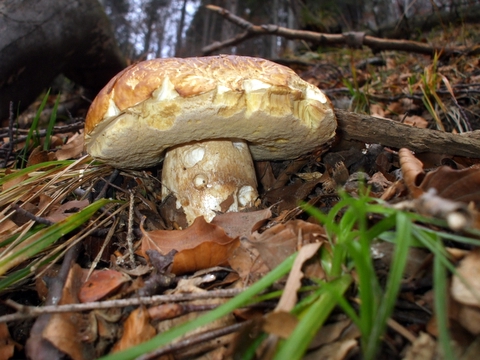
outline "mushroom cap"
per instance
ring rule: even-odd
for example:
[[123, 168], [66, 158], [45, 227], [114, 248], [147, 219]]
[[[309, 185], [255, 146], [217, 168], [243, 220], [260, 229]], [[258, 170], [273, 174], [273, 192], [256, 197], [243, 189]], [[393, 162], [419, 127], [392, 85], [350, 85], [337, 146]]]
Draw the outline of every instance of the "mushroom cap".
[[141, 62], [127, 68], [118, 74], [102, 89], [93, 102], [88, 112], [85, 123], [85, 141], [87, 152], [95, 158], [119, 168], [143, 168], [155, 165], [162, 160], [165, 150], [171, 147], [195, 141], [222, 139], [241, 139], [248, 142], [254, 160], [281, 160], [295, 158], [302, 154], [313, 150], [332, 139], [335, 135], [336, 121], [331, 102], [317, 87], [303, 80], [290, 68], [259, 58], [239, 56], [221, 55], [208, 57], [154, 59]]

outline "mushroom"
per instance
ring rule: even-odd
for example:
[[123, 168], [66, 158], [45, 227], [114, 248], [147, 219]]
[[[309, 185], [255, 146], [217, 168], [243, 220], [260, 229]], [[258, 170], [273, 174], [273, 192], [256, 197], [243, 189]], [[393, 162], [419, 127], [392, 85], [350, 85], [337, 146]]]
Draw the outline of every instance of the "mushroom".
[[317, 87], [303, 80], [290, 68], [260, 58], [222, 55], [208, 57], [154, 59], [141, 62], [127, 68], [112, 79], [100, 92], [91, 105], [85, 121], [85, 142], [88, 153], [93, 157], [118, 168], [140, 169], [156, 165], [164, 159], [162, 174], [162, 195], [164, 199], [170, 194], [175, 195], [177, 208], [183, 208], [189, 225], [202, 214], [208, 222], [219, 212], [236, 211], [253, 206], [258, 196], [253, 160], [283, 160], [296, 158], [329, 142], [335, 136], [336, 122], [331, 102]]

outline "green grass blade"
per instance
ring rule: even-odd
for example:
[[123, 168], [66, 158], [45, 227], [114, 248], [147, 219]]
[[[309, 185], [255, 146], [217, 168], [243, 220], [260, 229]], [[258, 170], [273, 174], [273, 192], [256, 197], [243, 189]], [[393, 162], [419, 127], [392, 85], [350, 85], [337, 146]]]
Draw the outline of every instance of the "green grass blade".
[[[25, 145], [20, 154], [21, 158], [21, 163], [20, 167], [23, 168], [25, 165], [27, 160], [28, 154], [29, 149], [31, 145], [30, 143], [32, 139], [34, 140], [33, 145], [34, 147], [38, 145], [38, 138], [39, 140], [38, 131], [38, 125], [42, 111], [44, 109], [49, 96], [50, 90], [49, 89], [43, 99], [39, 107], [28, 132]], [[33, 136], [35, 131], [36, 137]]]
[[102, 357], [101, 360], [130, 360], [168, 344], [177, 338], [189, 332], [207, 324], [217, 319], [250, 302], [252, 297], [268, 287], [290, 271], [297, 254], [294, 254], [284, 261], [277, 267], [242, 293], [216, 309], [211, 311], [206, 314], [201, 316], [190, 322], [182, 324], [171, 329], [156, 336], [150, 340], [137, 346], [128, 349], [124, 351]]
[[37, 164], [19, 170], [7, 175], [0, 179], [0, 186], [7, 182], [14, 179], [33, 172], [38, 171], [41, 169], [50, 169], [48, 168], [67, 166], [73, 164], [76, 160], [64, 160], [60, 161], [56, 160], [54, 161], [50, 161]]
[[380, 304], [377, 315], [376, 320], [373, 325], [371, 333], [367, 342], [367, 346], [364, 350], [364, 356], [366, 360], [374, 360], [377, 353], [381, 338], [387, 326], [387, 322], [395, 306], [407, 260], [409, 250], [412, 237], [412, 224], [406, 213], [398, 212], [396, 216], [396, 243], [384, 296]]
[[433, 272], [434, 284], [434, 306], [439, 337], [439, 343], [442, 350], [444, 359], [453, 359], [457, 358], [454, 353], [449, 332], [448, 316], [447, 291], [447, 277], [446, 270], [441, 257], [435, 255], [434, 262], [434, 268]]
[[[336, 299], [347, 290], [353, 279], [348, 275], [344, 275], [332, 281], [329, 287], [330, 291], [320, 290], [320, 295], [316, 301], [303, 313], [300, 321], [288, 339], [278, 347], [274, 360], [290, 360], [301, 359], [306, 351], [311, 341], [337, 304]], [[332, 289], [336, 294], [332, 294]]]
[[60, 94], [58, 94], [55, 102], [52, 111], [47, 129], [43, 148], [46, 152], [50, 149], [51, 137], [53, 130], [53, 128], [56, 122], [57, 116], [57, 112], [60, 100]]
[[28, 259], [36, 255], [47, 248], [61, 237], [74, 230], [90, 219], [91, 216], [99, 209], [109, 203], [114, 202], [114, 200], [102, 199], [91, 204], [82, 210], [55, 224], [39, 231], [30, 237], [25, 239], [18, 245], [0, 259], [0, 275], [4, 273]]

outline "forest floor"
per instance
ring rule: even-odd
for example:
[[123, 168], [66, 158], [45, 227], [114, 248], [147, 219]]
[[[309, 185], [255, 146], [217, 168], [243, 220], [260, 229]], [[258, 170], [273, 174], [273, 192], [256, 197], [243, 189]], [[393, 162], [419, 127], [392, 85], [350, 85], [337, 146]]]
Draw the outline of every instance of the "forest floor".
[[[259, 207], [247, 213], [219, 214], [210, 225], [200, 220], [184, 231], [164, 220], [177, 211], [174, 202], [161, 198], [158, 167], [141, 171], [120, 171], [94, 162], [84, 154], [82, 116], [89, 108], [82, 89], [63, 81], [59, 98], [53, 93], [41, 98], [19, 117], [14, 135], [8, 126], [2, 128], [2, 148], [10, 147], [17, 160], [6, 164], [1, 171], [0, 224], [0, 359], [60, 358], [62, 353], [73, 359], [98, 358], [117, 351], [116, 359], [134, 358], [164, 344], [163, 352], [145, 355], [145, 359], [233, 358], [233, 354], [242, 354], [243, 358], [281, 358], [275, 351], [296, 336], [295, 328], [315, 309], [325, 311], [324, 326], [314, 332], [303, 350], [296, 348], [297, 358], [360, 359], [369, 346], [366, 332], [375, 333], [376, 312], [388, 315], [380, 329], [377, 359], [438, 359], [452, 351], [457, 359], [476, 359], [480, 351], [480, 265], [478, 248], [480, 229], [480, 159], [426, 152], [415, 154], [407, 150], [416, 139], [405, 139], [404, 149], [339, 138], [328, 151], [292, 161], [256, 163], [261, 193]], [[480, 59], [476, 56], [431, 57], [423, 55], [337, 48], [305, 51], [302, 56], [285, 56], [287, 62], [300, 76], [326, 92], [336, 108], [389, 119], [415, 127], [458, 133], [480, 129]], [[480, 26], [466, 25], [429, 34], [424, 40], [454, 45], [480, 44]], [[226, 316], [214, 315], [206, 325], [199, 315], [225, 308], [226, 299], [244, 293], [252, 298], [239, 301]], [[327, 284], [338, 284], [344, 278], [346, 284], [333, 303], [329, 311], [323, 309]], [[403, 275], [387, 312], [393, 268], [403, 260]], [[194, 331], [175, 343], [177, 325], [193, 320]], [[356, 257], [356, 245], [366, 235], [368, 262]], [[244, 289], [269, 279], [261, 296]], [[408, 238], [412, 246], [401, 260], [398, 242]], [[305, 267], [299, 259], [293, 266], [292, 255], [300, 248]], [[321, 212], [306, 211], [300, 204], [307, 203]], [[57, 119], [51, 133], [47, 130], [52, 116]], [[38, 140], [37, 147], [25, 146], [29, 139]], [[150, 347], [128, 351], [147, 341]], [[36, 116], [43, 100], [47, 100], [42, 113]], [[340, 247], [341, 241], [350, 241], [352, 245]], [[167, 333], [171, 338], [154, 338]], [[58, 99], [58, 114], [53, 110]]]

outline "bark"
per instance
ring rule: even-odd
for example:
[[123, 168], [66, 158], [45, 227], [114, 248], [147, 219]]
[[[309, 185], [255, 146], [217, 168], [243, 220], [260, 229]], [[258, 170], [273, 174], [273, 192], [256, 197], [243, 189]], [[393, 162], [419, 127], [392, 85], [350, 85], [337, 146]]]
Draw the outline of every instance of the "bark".
[[352, 113], [345, 111], [336, 109], [335, 113], [337, 117], [338, 125], [338, 133], [341, 138], [347, 140], [355, 140], [373, 144], [376, 143], [386, 146], [398, 149], [404, 147], [417, 152], [430, 152], [476, 158], [480, 158], [480, 130], [458, 134], [454, 134], [435, 130], [418, 128], [407, 125], [391, 120]]
[[75, 82], [95, 92], [99, 90], [117, 73], [125, 67], [126, 63], [117, 46], [106, 14], [97, 0], [5, 0], [0, 3], [0, 28], [2, 32], [0, 38], [0, 120], [7, 119], [9, 104], [12, 100], [16, 109], [23, 110], [47, 87], [58, 74], [62, 73]]

